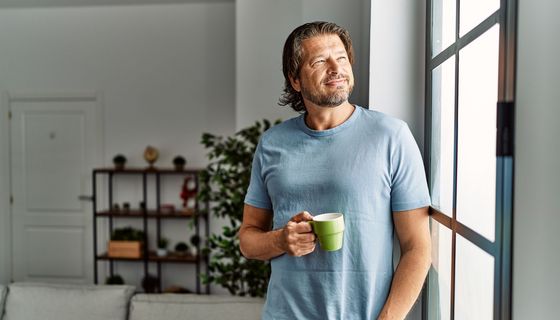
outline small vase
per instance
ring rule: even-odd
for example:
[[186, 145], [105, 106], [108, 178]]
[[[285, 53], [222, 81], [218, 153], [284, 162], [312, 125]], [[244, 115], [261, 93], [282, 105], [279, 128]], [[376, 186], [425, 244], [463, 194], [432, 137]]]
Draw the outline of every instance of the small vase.
[[157, 255], [158, 257], [162, 257], [167, 256], [167, 249], [162, 249], [158, 248], [157, 251]]
[[189, 252], [191, 256], [196, 257], [198, 253], [198, 249], [194, 246], [190, 248]]

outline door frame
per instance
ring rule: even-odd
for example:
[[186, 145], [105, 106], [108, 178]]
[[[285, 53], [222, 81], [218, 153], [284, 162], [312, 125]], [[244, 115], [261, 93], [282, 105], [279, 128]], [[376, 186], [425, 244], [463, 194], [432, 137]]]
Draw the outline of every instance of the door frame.
[[105, 139], [104, 134], [104, 97], [102, 91], [82, 92], [50, 93], [35, 93], [2, 91], [0, 101], [0, 196], [0, 262], [0, 284], [6, 284], [13, 281], [13, 276], [12, 215], [11, 196], [13, 193], [12, 187], [11, 158], [12, 154], [11, 145], [11, 125], [12, 103], [17, 102], [80, 101], [87, 101], [94, 102], [94, 133], [95, 131], [94, 156], [93, 163], [99, 166], [103, 164], [105, 159], [104, 152]]

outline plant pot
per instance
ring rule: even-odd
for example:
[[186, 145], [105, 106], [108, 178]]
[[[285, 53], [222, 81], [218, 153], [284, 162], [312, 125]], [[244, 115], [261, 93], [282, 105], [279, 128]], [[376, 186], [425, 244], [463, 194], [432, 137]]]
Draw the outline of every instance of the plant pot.
[[159, 257], [163, 257], [167, 256], [168, 252], [167, 253], [167, 249], [163, 249], [159, 248], [157, 250], [157, 256]]

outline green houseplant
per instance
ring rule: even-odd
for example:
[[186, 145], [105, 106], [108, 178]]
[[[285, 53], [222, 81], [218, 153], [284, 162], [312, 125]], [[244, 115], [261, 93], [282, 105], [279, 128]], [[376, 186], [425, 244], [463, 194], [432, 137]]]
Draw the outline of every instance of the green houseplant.
[[[238, 232], [242, 221], [244, 200], [250, 179], [253, 156], [258, 142], [263, 132], [271, 127], [271, 123], [266, 119], [225, 138], [207, 133], [202, 134], [202, 144], [209, 150], [208, 155], [210, 162], [206, 168], [200, 174], [200, 181], [203, 182], [198, 196], [201, 201], [208, 201], [214, 215], [227, 221], [229, 225], [224, 226], [221, 234], [212, 234], [208, 239], [208, 246], [202, 253], [210, 255], [209, 272], [203, 276], [203, 282], [220, 284], [232, 294], [242, 296], [246, 295], [262, 297], [266, 294], [270, 272], [270, 266], [269, 262], [246, 259], [240, 254]], [[280, 123], [279, 119], [274, 124]]]
[[110, 240], [108, 246], [108, 257], [134, 258], [140, 258], [142, 255], [143, 247], [145, 240], [145, 234], [143, 231], [135, 229], [129, 226], [130, 227], [117, 228], [112, 231]]

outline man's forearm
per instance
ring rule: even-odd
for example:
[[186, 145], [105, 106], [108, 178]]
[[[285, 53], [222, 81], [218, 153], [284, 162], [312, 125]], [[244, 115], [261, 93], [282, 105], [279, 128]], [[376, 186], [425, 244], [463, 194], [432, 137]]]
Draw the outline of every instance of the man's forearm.
[[426, 276], [430, 266], [430, 253], [422, 250], [411, 250], [401, 256], [400, 262], [394, 275], [390, 291], [389, 296], [378, 318], [379, 320], [398, 319], [404, 319], [414, 304], [421, 290]]
[[266, 232], [257, 228], [252, 227], [243, 229], [240, 234], [240, 248], [243, 255], [248, 259], [269, 260], [286, 252], [281, 247], [280, 241], [282, 229], [267, 231]]

